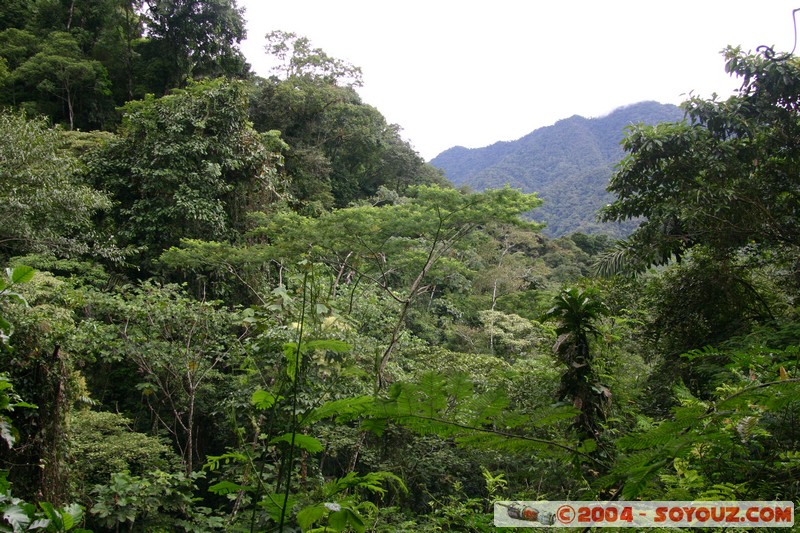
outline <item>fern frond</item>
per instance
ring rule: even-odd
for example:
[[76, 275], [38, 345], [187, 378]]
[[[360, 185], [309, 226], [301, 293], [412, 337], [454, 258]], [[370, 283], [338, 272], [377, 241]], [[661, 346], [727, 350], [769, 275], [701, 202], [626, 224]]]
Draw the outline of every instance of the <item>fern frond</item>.
[[509, 402], [508, 397], [504, 391], [500, 389], [495, 389], [476, 397], [473, 401], [469, 402], [468, 409], [470, 411], [469, 424], [476, 426], [486, 424], [498, 417], [508, 408]]
[[372, 408], [374, 401], [373, 396], [357, 396], [327, 402], [317, 407], [308, 413], [302, 420], [301, 424], [306, 426], [327, 418], [334, 418], [338, 422], [345, 422], [356, 418], [366, 413]]

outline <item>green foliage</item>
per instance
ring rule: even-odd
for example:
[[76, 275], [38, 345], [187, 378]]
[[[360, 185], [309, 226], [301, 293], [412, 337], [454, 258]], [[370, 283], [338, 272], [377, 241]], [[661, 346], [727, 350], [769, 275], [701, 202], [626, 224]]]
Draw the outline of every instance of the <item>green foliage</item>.
[[201, 79], [221, 76], [242, 77], [247, 71], [246, 63], [237, 45], [245, 38], [246, 32], [242, 9], [232, 0], [205, 0], [199, 1], [177, 0], [145, 0], [146, 11], [143, 15], [149, 41], [143, 51], [151, 62], [156, 62], [160, 59], [161, 74], [163, 78], [158, 86], [162, 95], [172, 88], [183, 87], [189, 78]]
[[12, 448], [16, 442], [18, 433], [9, 414], [19, 407], [26, 408], [36, 408], [36, 406], [22, 401], [20, 397], [15, 393], [12, 383], [6, 373], [0, 373], [0, 436], [9, 448]]
[[106, 483], [114, 472], [126, 472], [139, 477], [156, 470], [166, 471], [178, 468], [179, 460], [170, 447], [156, 437], [130, 430], [131, 420], [115, 413], [83, 410], [74, 412], [70, 417], [70, 446], [74, 464], [72, 468], [71, 482], [76, 496], [90, 501], [89, 492], [96, 485]]
[[[61, 149], [61, 138], [56, 130], [48, 128], [44, 119], [27, 119], [24, 115], [0, 110], [0, 129], [5, 133], [0, 140], [0, 253], [6, 256], [29, 251], [46, 251], [62, 253], [86, 252], [91, 249], [89, 243], [98, 238], [92, 230], [91, 219], [98, 211], [110, 207], [109, 197], [83, 183], [78, 176], [78, 161]], [[103, 248], [99, 245], [96, 250], [101, 253]]]
[[93, 489], [94, 503], [90, 510], [92, 515], [99, 525], [105, 528], [117, 528], [125, 524], [132, 529], [134, 524], [145, 531], [223, 531], [223, 521], [216, 517], [209, 516], [210, 510], [195, 506], [193, 494], [197, 489], [196, 482], [203, 475], [196, 473], [186, 477], [183, 473], [172, 474], [156, 470], [141, 476], [137, 476], [124, 472], [113, 473], [108, 484], [98, 485]]
[[17, 292], [10, 289], [16, 289], [15, 285], [31, 281], [36, 271], [31, 267], [22, 265], [14, 268], [6, 268], [5, 277], [0, 277], [0, 342], [6, 343], [13, 332], [13, 326], [9, 320], [5, 316], [4, 304], [8, 302], [15, 302], [27, 304], [24, 298]]
[[145, 248], [145, 258], [155, 258], [164, 249], [177, 244], [181, 238], [228, 239], [234, 237], [234, 230], [241, 229], [246, 211], [265, 209], [281, 195], [275, 172], [278, 157], [275, 152], [285, 147], [273, 133], [258, 134], [247, 120], [246, 89], [243, 83], [219, 79], [190, 85], [187, 89], [158, 99], [151, 97], [126, 105], [124, 122], [118, 137], [91, 156], [88, 163], [90, 176], [96, 184], [111, 193], [115, 201], [112, 220], [122, 242]]
[[332, 85], [340, 85], [352, 87], [362, 85], [361, 76], [361, 69], [348, 64], [342, 60], [330, 57], [321, 49], [312, 47], [308, 38], [299, 36], [294, 33], [281, 31], [272, 31], [266, 35], [268, 53], [283, 62], [282, 65], [274, 67], [274, 71], [285, 79], [291, 79], [296, 82], [297, 79], [316, 80]]
[[544, 438], [525, 432], [538, 426], [545, 427], [575, 416], [576, 410], [570, 407], [562, 407], [538, 417], [520, 416], [509, 409], [509, 398], [503, 389], [490, 390], [482, 393], [474, 391], [472, 383], [461, 373], [444, 376], [439, 373], [429, 373], [421, 376], [418, 383], [397, 383], [392, 386], [387, 396], [378, 400], [372, 408], [366, 412], [368, 416], [365, 427], [379, 434], [385, 430], [387, 421], [399, 423], [421, 434], [432, 434], [453, 439], [460, 443], [481, 448], [506, 451], [523, 454], [535, 452], [540, 455], [551, 454], [563, 457], [563, 452], [583, 454], [556, 438]]
[[[617, 445], [622, 453], [605, 482], [615, 484], [626, 500], [660, 493], [659, 482], [671, 484], [670, 490], [688, 491], [692, 498], [726, 495], [739, 499], [775, 499], [777, 493], [787, 490], [789, 499], [797, 498], [797, 484], [780, 487], [790, 456], [780, 453], [788, 443], [777, 441], [767, 428], [771, 426], [773, 417], [794, 412], [797, 408], [797, 379], [780, 378], [773, 381], [761, 382], [746, 380], [720, 388], [713, 402], [701, 402], [685, 389], [676, 390], [682, 404], [675, 408], [670, 419], [618, 440]], [[751, 475], [760, 480], [753, 484]], [[764, 446], [766, 441], [771, 441], [770, 446]], [[668, 473], [671, 467], [676, 474]]]
[[[65, 533], [71, 531], [75, 533], [91, 533], [91, 531], [77, 526], [83, 522], [84, 510], [79, 504], [69, 504], [58, 508], [47, 502], [39, 502], [38, 506], [11, 496], [7, 485], [0, 494], [0, 513], [2, 513], [2, 523], [0, 523], [0, 531], [11, 533], [19, 533], [27, 531], [33, 531], [51, 533]], [[0, 482], [5, 485], [5, 473], [0, 473]]]
[[129, 384], [129, 394], [135, 394], [133, 386], [138, 391], [157, 425], [171, 436], [180, 451], [187, 474], [192, 472], [196, 454], [198, 435], [197, 422], [203, 397], [224, 383], [224, 370], [236, 363], [241, 352], [241, 339], [247, 335], [247, 329], [239, 329], [239, 316], [213, 302], [196, 301], [190, 298], [179, 287], [172, 285], [162, 286], [148, 281], [137, 287], [123, 287], [117, 295], [92, 291], [86, 294], [95, 304], [91, 317], [82, 326], [92, 332], [87, 338], [87, 350], [93, 351], [99, 359], [111, 364], [126, 363], [132, 365], [139, 377]]
[[794, 111], [800, 75], [796, 58], [780, 61], [743, 53], [739, 48], [726, 48], [726, 71], [743, 79], [739, 94], [724, 101], [690, 98], [683, 106], [688, 119], [679, 123], [631, 127], [623, 145], [628, 153], [608, 188], [619, 198], [603, 210], [602, 219], [617, 221], [640, 217], [647, 218], [630, 238], [630, 254], [642, 265], [663, 264], [674, 256], [681, 256], [697, 245], [705, 245], [718, 256], [738, 251], [753, 252], [764, 246], [797, 248], [799, 235], [795, 211], [798, 203], [791, 184], [800, 156], [794, 139], [798, 126]]
[[567, 369], [561, 380], [561, 386], [558, 392], [558, 400], [570, 402], [580, 413], [574, 424], [578, 437], [582, 441], [598, 438], [601, 434], [601, 427], [606, 418], [612, 393], [600, 380], [593, 362], [594, 358], [589, 338], [599, 336], [597, 321], [604, 315], [610, 313], [608, 307], [601, 301], [597, 290], [590, 289], [570, 288], [564, 290], [555, 298], [554, 305], [544, 314], [544, 320], [557, 320], [556, 332], [559, 336], [553, 348], [557, 358]]
[[[13, 73], [14, 78], [29, 90], [39, 94], [38, 111], [53, 115], [66, 122], [70, 130], [80, 127], [93, 127], [102, 126], [110, 114], [110, 83], [106, 69], [100, 62], [85, 57], [74, 37], [67, 32], [51, 32], [40, 46], [40, 51], [21, 64]], [[64, 108], [65, 112], [59, 113], [51, 111], [50, 103], [52, 99], [63, 104], [55, 106]]]
[[275, 68], [277, 75], [267, 80], [258, 80], [253, 100], [253, 120], [258, 131], [278, 130], [292, 149], [286, 153], [286, 166], [293, 207], [307, 214], [317, 214], [334, 206], [343, 207], [362, 201], [379, 202], [378, 196], [383, 187], [402, 193], [411, 185], [427, 183], [446, 184], [445, 180], [417, 154], [409, 144], [401, 138], [399, 126], [388, 124], [379, 111], [363, 103], [354, 88], [361, 84], [361, 69], [328, 55], [320, 49], [312, 47], [307, 38], [281, 31], [274, 31], [267, 35], [267, 49], [281, 64]]
[[[356, 531], [362, 533], [366, 530], [366, 526], [364, 514], [373, 514], [377, 509], [375, 505], [368, 501], [359, 501], [359, 492], [363, 492], [382, 495], [386, 493], [385, 483], [390, 483], [407, 493], [407, 489], [400, 478], [390, 472], [372, 472], [362, 476], [350, 472], [346, 476], [326, 483], [322, 490], [322, 495], [327, 501], [304, 508], [297, 513], [297, 522], [303, 531], [347, 531], [349, 527]], [[311, 528], [318, 523], [326, 524], [319, 528]]]
[[[619, 171], [618, 216], [650, 217], [628, 242], [580, 233], [548, 240], [525, 218], [542, 200], [509, 187], [477, 193], [429, 185], [443, 181], [356, 91], [360, 71], [289, 33], [270, 34], [270, 51], [284, 61], [276, 77], [246, 82], [188, 79], [246, 72], [236, 46], [241, 33], [241, 13], [232, 1], [40, 1], [20, 28], [0, 13], [0, 105], [36, 107], [65, 122], [72, 101], [75, 126], [114, 118], [102, 111], [112, 95], [126, 114], [118, 132], [57, 132], [17, 114], [2, 114], [10, 135], [0, 163], [2, 251], [10, 268], [0, 280], [0, 363], [0, 437], [4, 440], [0, 481], [0, 530], [77, 530], [83, 521], [99, 530], [186, 531], [490, 531], [492, 499], [797, 499], [800, 339], [794, 182], [796, 171], [796, 59], [773, 62], [730, 53], [728, 67], [746, 78], [741, 94], [727, 102], [691, 100], [687, 123], [631, 128], [630, 155]], [[582, 155], [546, 163], [566, 176], [552, 187], [604, 181], [623, 123], [662, 106], [642, 105], [591, 122], [575, 117], [525, 139], [532, 148], [550, 143], [565, 155], [574, 139]], [[509, 142], [494, 146], [480, 176], [499, 185], [526, 161]], [[680, 262], [636, 277], [587, 278], [596, 259], [610, 271], [646, 268], [672, 256]], [[122, 267], [123, 253], [105, 244], [95, 224], [141, 255]], [[577, 197], [571, 193], [550, 204], [554, 212], [575, 217]], [[59, 72], [87, 73], [63, 86]], [[115, 202], [82, 182], [82, 171]], [[90, 89], [88, 66], [99, 75]], [[28, 9], [13, 1], [9, 13]]]

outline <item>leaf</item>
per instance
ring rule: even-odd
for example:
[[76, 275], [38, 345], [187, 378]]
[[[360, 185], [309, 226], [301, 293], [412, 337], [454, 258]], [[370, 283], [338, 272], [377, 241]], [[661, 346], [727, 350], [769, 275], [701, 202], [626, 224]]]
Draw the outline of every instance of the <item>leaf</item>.
[[277, 397], [270, 392], [258, 389], [251, 395], [251, 403], [256, 409], [265, 410], [273, 406], [275, 402], [284, 398], [280, 396]]
[[242, 453], [234, 452], [229, 452], [219, 456], [206, 456], [206, 463], [203, 467], [212, 471], [218, 469], [222, 463], [227, 464], [231, 462], [240, 463], [244, 464], [248, 462], [248, 457]]
[[31, 504], [14, 504], [6, 507], [3, 512], [3, 519], [11, 525], [14, 531], [24, 531], [31, 522], [31, 516], [35, 510]]
[[339, 531], [344, 531], [348, 524], [358, 533], [364, 533], [365, 529], [365, 525], [363, 520], [360, 515], [350, 508], [345, 507], [338, 511], [334, 512], [329, 515], [328, 522], [329, 527], [333, 528]]
[[387, 420], [382, 418], [370, 418], [362, 421], [361, 425], [361, 429], [365, 431], [369, 431], [378, 436], [382, 436], [386, 428]]
[[62, 513], [61, 517], [63, 522], [63, 527], [64, 531], [68, 531], [73, 528], [75, 524], [75, 520], [74, 519], [70, 514], [66, 513]]
[[42, 510], [48, 518], [52, 521], [58, 531], [64, 527], [61, 515], [49, 502], [40, 502], [39, 505]]
[[337, 494], [347, 491], [352, 488], [357, 488], [380, 494], [384, 494], [388, 491], [383, 487], [384, 483], [389, 482], [393, 484], [402, 492], [407, 493], [408, 489], [401, 479], [397, 475], [390, 472], [382, 471], [374, 471], [359, 477], [355, 472], [350, 472], [343, 477], [325, 484], [324, 491], [326, 497], [332, 497]]
[[76, 503], [71, 503], [64, 507], [62, 511], [62, 517], [64, 521], [64, 527], [67, 531], [71, 529], [83, 518], [84, 510], [82, 506]]
[[287, 499], [285, 494], [269, 493], [264, 495], [263, 499], [257, 504], [262, 507], [263, 507], [274, 521], [279, 522], [284, 508], [286, 509], [285, 515], [288, 516], [295, 503], [295, 498], [290, 495]]
[[13, 328], [12, 324], [7, 321], [4, 317], [0, 316], [0, 341], [10, 336], [13, 332]]
[[308, 413], [303, 420], [303, 425], [309, 425], [320, 420], [331, 417], [336, 417], [336, 421], [344, 421], [352, 419], [366, 412], [372, 405], [375, 399], [371, 396], [358, 396], [356, 397], [340, 399], [327, 402]]
[[2, 294], [3, 298], [7, 300], [13, 301], [25, 305], [23, 306], [28, 306], [28, 304], [24, 297], [20, 294], [16, 292], [6, 290]]
[[309, 341], [305, 345], [306, 349], [311, 350], [326, 350], [341, 353], [349, 351], [353, 348], [351, 345], [343, 341], [334, 339], [322, 339]]
[[254, 487], [242, 485], [228, 481], [222, 481], [213, 485], [208, 488], [209, 492], [219, 495], [225, 495], [242, 491], [252, 491]]
[[[294, 440], [294, 446], [298, 447], [307, 451], [310, 453], [316, 453], [321, 452], [324, 448], [320, 441], [313, 437], [307, 435], [296, 433], [287, 433], [285, 434], [274, 438], [269, 442], [273, 444], [280, 442], [285, 442], [291, 444]], [[294, 439], [291, 438], [294, 434]]]
[[34, 277], [35, 271], [32, 267], [23, 265], [15, 268], [13, 270], [7, 269], [12, 283], [24, 283], [29, 281]]
[[298, 524], [303, 531], [307, 531], [315, 523], [319, 521], [325, 515], [326, 511], [324, 504], [318, 504], [306, 507], [299, 511], [296, 517]]
[[366, 529], [364, 521], [360, 514], [355, 511], [350, 509], [346, 509], [348, 512], [348, 520], [352, 528], [358, 533], [364, 533]]
[[287, 361], [286, 370], [287, 375], [293, 383], [296, 379], [301, 356], [297, 343], [290, 342], [283, 345], [283, 351]]
[[597, 450], [598, 446], [597, 447], [597, 442], [593, 439], [585, 439], [577, 449], [578, 452], [586, 454], [589, 454]]
[[346, 528], [348, 521], [348, 515], [345, 508], [341, 510], [336, 512], [331, 513], [328, 518], [328, 526], [338, 531], [342, 531]]
[[4, 417], [0, 417], [0, 437], [5, 441], [9, 448], [13, 448], [16, 441], [15, 432], [13, 427]]
[[35, 520], [26, 528], [30, 531], [31, 530], [41, 529], [43, 530], [49, 527], [51, 523], [51, 520], [47, 518], [41, 518], [36, 520]]

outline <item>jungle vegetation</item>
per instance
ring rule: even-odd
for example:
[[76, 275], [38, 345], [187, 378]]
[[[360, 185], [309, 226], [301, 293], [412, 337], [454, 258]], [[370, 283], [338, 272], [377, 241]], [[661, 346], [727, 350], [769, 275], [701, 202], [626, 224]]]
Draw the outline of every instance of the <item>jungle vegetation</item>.
[[601, 220], [637, 222], [626, 239], [576, 233], [548, 239], [535, 221], [543, 199], [504, 185], [478, 192], [455, 188], [401, 137], [401, 129], [359, 98], [360, 71], [291, 33], [273, 32], [267, 51], [283, 61], [270, 78], [255, 77], [239, 51], [244, 16], [232, 0], [10, 0], [0, 17], [0, 385], [0, 531], [491, 531], [495, 500], [800, 500], [800, 321], [797, 308], [800, 295], [800, 62], [793, 56], [774, 57], [726, 48], [724, 68], [742, 81], [739, 92], [726, 100], [691, 98], [682, 105], [683, 120], [628, 127]]

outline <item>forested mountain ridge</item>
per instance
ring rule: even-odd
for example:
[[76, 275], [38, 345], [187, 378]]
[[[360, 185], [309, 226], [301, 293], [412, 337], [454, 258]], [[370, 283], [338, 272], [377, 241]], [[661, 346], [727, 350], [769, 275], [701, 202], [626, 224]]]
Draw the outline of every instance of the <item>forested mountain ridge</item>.
[[599, 223], [596, 219], [597, 210], [614, 199], [605, 189], [615, 167], [624, 155], [620, 143], [628, 126], [638, 123], [650, 124], [679, 121], [683, 118], [683, 111], [676, 106], [654, 102], [642, 102], [617, 109], [606, 116], [588, 119], [577, 115], [558, 121], [551, 126], [540, 128], [515, 141], [498, 142], [487, 147], [472, 149], [453, 147], [443, 152], [430, 161], [433, 166], [442, 169], [446, 177], [456, 186], [466, 185], [477, 190], [501, 187], [507, 184], [526, 192], [538, 192], [545, 204], [533, 215], [537, 221], [547, 223], [543, 233], [549, 236], [559, 236], [574, 232], [593, 233], [606, 233], [620, 237], [632, 232], [636, 224], [632, 222], [620, 224]]

